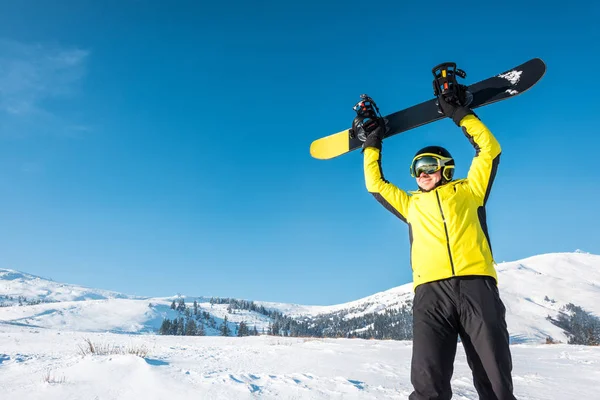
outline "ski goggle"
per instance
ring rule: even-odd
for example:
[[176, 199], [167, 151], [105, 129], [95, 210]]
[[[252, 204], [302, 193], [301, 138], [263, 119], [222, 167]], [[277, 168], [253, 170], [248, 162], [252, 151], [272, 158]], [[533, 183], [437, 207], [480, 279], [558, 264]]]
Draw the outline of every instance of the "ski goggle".
[[427, 174], [432, 174], [438, 171], [443, 167], [454, 168], [453, 164], [452, 166], [447, 164], [452, 161], [452, 158], [448, 158], [442, 157], [436, 154], [421, 154], [413, 159], [410, 169], [411, 176], [416, 178], [420, 176], [423, 172]]

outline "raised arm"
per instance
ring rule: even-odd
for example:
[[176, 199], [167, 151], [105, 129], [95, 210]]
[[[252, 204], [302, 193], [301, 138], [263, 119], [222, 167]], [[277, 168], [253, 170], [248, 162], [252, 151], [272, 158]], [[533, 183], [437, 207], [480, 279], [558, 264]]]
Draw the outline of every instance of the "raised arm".
[[499, 162], [501, 150], [500, 144], [489, 130], [479, 119], [469, 107], [448, 101], [442, 96], [438, 96], [438, 101], [440, 108], [445, 115], [453, 120], [457, 126], [462, 127], [463, 131], [474, 147], [476, 152], [469, 171], [467, 180], [472, 192], [483, 206], [487, 201]]
[[470, 114], [465, 116], [460, 122], [463, 131], [475, 149], [476, 153], [469, 170], [468, 175], [468, 180], [469, 186], [474, 195], [480, 200], [482, 205], [486, 203], [495, 177], [500, 158], [501, 151], [501, 147], [499, 143], [487, 127], [474, 115]]
[[380, 148], [374, 147], [366, 147], [363, 152], [364, 156], [364, 169], [365, 181], [367, 189], [383, 206], [407, 224], [407, 219], [410, 197], [407, 193], [384, 179], [381, 167], [381, 152]]

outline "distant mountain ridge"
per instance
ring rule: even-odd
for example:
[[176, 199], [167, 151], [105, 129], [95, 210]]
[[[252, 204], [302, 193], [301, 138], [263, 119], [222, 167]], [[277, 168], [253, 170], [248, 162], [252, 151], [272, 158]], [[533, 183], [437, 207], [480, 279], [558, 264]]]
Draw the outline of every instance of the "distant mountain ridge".
[[108, 290], [88, 288], [76, 285], [56, 282], [50, 279], [10, 269], [0, 269], [0, 296], [7, 297], [22, 297], [34, 300], [62, 302], [63, 301], [77, 301], [111, 299], [125, 299], [140, 298]]
[[[564, 305], [572, 303], [596, 315], [600, 314], [600, 256], [581, 252], [544, 254], [512, 262], [503, 262], [497, 266], [501, 296], [507, 308], [507, 321], [513, 343], [528, 342], [543, 342], [548, 336], [566, 342], [564, 332], [547, 320], [548, 315], [555, 316]], [[9, 323], [28, 324], [45, 328], [91, 331], [106, 330], [131, 333], [156, 331], [164, 318], [176, 318], [178, 314], [169, 307], [174, 298], [138, 298], [115, 292], [59, 283], [16, 271], [0, 269], [0, 295], [35, 297], [60, 303], [20, 307], [10, 307], [0, 308], [0, 322]], [[315, 306], [255, 301], [256, 304], [302, 321], [335, 319], [344, 320], [386, 312], [410, 304], [413, 294], [411, 282], [355, 301], [331, 306]], [[246, 310], [232, 310], [225, 304], [213, 304], [205, 297], [184, 297], [188, 306], [197, 299], [200, 310], [209, 313], [220, 323], [226, 319], [233, 325], [242, 321], [258, 328], [259, 332], [269, 327], [272, 322], [266, 315]]]

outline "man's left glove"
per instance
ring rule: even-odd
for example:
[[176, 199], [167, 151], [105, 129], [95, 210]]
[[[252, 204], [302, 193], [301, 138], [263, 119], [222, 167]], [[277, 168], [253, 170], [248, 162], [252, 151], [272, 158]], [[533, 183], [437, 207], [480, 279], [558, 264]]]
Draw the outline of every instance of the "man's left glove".
[[385, 121], [381, 118], [371, 119], [358, 116], [353, 120], [352, 129], [354, 133], [360, 140], [364, 142], [362, 148], [373, 147], [381, 150], [382, 146], [382, 140], [384, 136], [386, 128], [385, 125]]

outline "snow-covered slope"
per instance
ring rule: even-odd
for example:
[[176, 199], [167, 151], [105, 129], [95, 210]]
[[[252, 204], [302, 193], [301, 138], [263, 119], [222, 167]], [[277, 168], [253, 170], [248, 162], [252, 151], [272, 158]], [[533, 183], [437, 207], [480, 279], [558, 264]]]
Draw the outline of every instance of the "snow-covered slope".
[[285, 314], [293, 317], [306, 316], [314, 316], [342, 312], [348, 312], [346, 318], [352, 318], [361, 316], [365, 314], [372, 313], [382, 312], [390, 308], [398, 308], [405, 304], [407, 300], [412, 300], [413, 293], [412, 288], [412, 283], [408, 283], [361, 299], [346, 303], [328, 306], [310, 306], [293, 304], [266, 302], [256, 302], [266, 308], [278, 310]]
[[[26, 306], [0, 307], [0, 324], [8, 324], [12, 325], [76, 331], [126, 333], [154, 333], [160, 328], [162, 321], [166, 318], [173, 320], [180, 315], [170, 307], [172, 300], [163, 298], [141, 300], [133, 299], [113, 299], [44, 303]], [[215, 322], [217, 328], [207, 328], [206, 335], [219, 335], [218, 329], [226, 316], [231, 330], [243, 320], [251, 329], [255, 327], [260, 332], [267, 329], [270, 321], [268, 317], [251, 311], [239, 310], [232, 314], [227, 311], [227, 304], [212, 304], [206, 302], [198, 304], [199, 313], [203, 311], [210, 313]]]
[[568, 303], [572, 303], [600, 317], [600, 260], [600, 256], [583, 253], [555, 253], [531, 257], [519, 261], [503, 263], [498, 266], [499, 284], [501, 295], [507, 309], [507, 321], [513, 342], [543, 340], [548, 336], [563, 341], [567, 340], [561, 329], [546, 320], [547, 315], [556, 316], [558, 310]]
[[[555, 316], [560, 308], [566, 304], [572, 303], [600, 316], [600, 256], [576, 252], [546, 254], [512, 262], [500, 263], [498, 267], [501, 295], [507, 309], [507, 321], [513, 342], [543, 342], [548, 335], [563, 342], [567, 339], [561, 330], [545, 319], [549, 315]], [[173, 298], [134, 299], [118, 293], [58, 283], [15, 271], [0, 270], [0, 295], [34, 297], [62, 302], [18, 307], [0, 307], [0, 323], [77, 331], [154, 332], [164, 318], [173, 318], [178, 314], [169, 308]], [[286, 315], [300, 317], [312, 317], [324, 314], [343, 313], [348, 318], [399, 307], [412, 298], [412, 284], [407, 284], [351, 302], [330, 306], [309, 306], [279, 303], [254, 302], [269, 309], [279, 310]], [[197, 299], [200, 310], [210, 313], [219, 325], [225, 317], [233, 324], [244, 321], [251, 327], [256, 326], [259, 331], [268, 326], [270, 318], [255, 312], [239, 310], [229, 314], [226, 304], [210, 304], [205, 298], [188, 298], [185, 302], [189, 305]]]
[[[542, 342], [549, 336], [566, 343], [567, 339], [562, 330], [551, 323], [545, 318], [549, 315], [555, 317], [562, 306], [572, 303], [600, 317], [600, 256], [579, 252], [572, 253], [555, 253], [540, 255], [517, 261], [500, 263], [497, 267], [501, 297], [507, 309], [507, 321], [512, 341], [516, 343], [525, 341]], [[412, 283], [393, 288], [353, 302], [331, 306], [308, 306], [273, 303], [260, 303], [267, 307], [279, 309], [286, 314], [296, 316], [311, 316], [348, 311], [347, 318], [373, 312], [382, 312], [386, 309], [399, 307], [413, 296]]]
[[7, 297], [23, 297], [29, 300], [54, 301], [70, 301], [93, 300], [116, 298], [136, 298], [133, 296], [129, 296], [116, 292], [106, 290], [85, 288], [80, 286], [56, 282], [37, 276], [9, 269], [0, 269], [0, 296]]
[[106, 300], [69, 301], [64, 302], [46, 303], [28, 306], [17, 306], [0, 308], [0, 322], [9, 323], [13, 325], [22, 325], [45, 328], [79, 331], [93, 331], [100, 332], [107, 331], [123, 333], [139, 333], [149, 331], [154, 332], [160, 325], [164, 317], [170, 316], [168, 305], [155, 306], [144, 300], [118, 299], [108, 299]]

